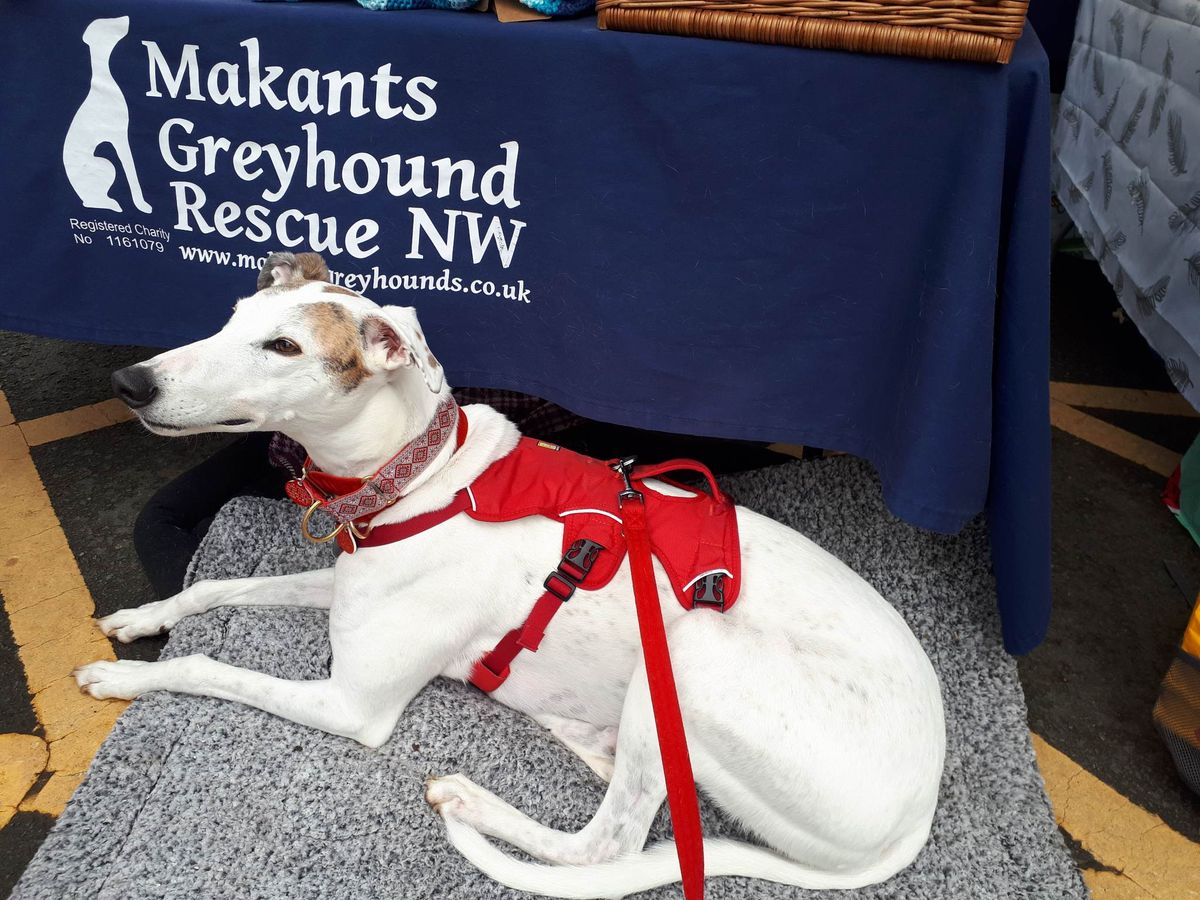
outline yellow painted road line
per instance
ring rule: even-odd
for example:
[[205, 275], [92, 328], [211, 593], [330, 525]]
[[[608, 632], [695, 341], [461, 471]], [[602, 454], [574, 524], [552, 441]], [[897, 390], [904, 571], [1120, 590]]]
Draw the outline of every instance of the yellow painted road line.
[[1179, 463], [1180, 454], [1081, 411], [1061, 401], [1052, 398], [1050, 402], [1051, 424], [1055, 427], [1135, 463], [1143, 466], [1165, 477], [1169, 477]]
[[[97, 748], [126, 704], [95, 700], [79, 692], [70, 674], [76, 666], [97, 659], [115, 659], [111, 645], [93, 624], [94, 604], [39, 476], [20, 425], [0, 425], [0, 593], [24, 670], [35, 713], [43, 728], [49, 753], [45, 769], [51, 776], [34, 795], [22, 799], [18, 808], [58, 815], [80, 781]], [[18, 777], [21, 770], [4, 765], [5, 777]]]
[[20, 734], [0, 734], [0, 828], [4, 827], [12, 817], [39, 775], [44, 771], [49, 755], [47, 746], [39, 736]]
[[1172, 829], [1161, 819], [1137, 806], [1035, 734], [1032, 739], [1039, 766], [1059, 824], [1101, 862], [1119, 872], [1097, 872], [1085, 870], [1083, 874], [1097, 900], [1151, 897], [1167, 900], [1197, 900], [1200, 896], [1200, 846]]
[[106, 427], [133, 419], [135, 415], [121, 400], [113, 399], [23, 422], [19, 426], [27, 444], [32, 447]]
[[1192, 418], [1200, 418], [1200, 413], [1181, 395], [1173, 391], [1155, 391], [1063, 382], [1050, 382], [1050, 397], [1071, 406]]

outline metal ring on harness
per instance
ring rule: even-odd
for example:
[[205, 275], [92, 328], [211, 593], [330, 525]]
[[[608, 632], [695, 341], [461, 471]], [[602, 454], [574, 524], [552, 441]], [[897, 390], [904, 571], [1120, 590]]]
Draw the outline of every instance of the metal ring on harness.
[[322, 501], [316, 500], [305, 512], [301, 524], [301, 531], [303, 536], [312, 543], [321, 544], [334, 540], [340, 532], [346, 528], [346, 523], [341, 523], [327, 535], [321, 536], [314, 536], [309, 529], [309, 523], [314, 512], [322, 505]]

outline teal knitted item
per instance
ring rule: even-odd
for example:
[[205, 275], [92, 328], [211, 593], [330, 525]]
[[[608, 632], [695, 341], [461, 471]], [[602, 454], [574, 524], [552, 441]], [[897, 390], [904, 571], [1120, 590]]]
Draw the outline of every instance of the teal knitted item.
[[452, 10], [462, 10], [474, 5], [478, 0], [356, 0], [362, 7], [373, 10], [443, 9]]
[[[373, 10], [398, 10], [431, 9], [462, 10], [474, 6], [477, 0], [357, 0], [360, 6]], [[595, 0], [520, 0], [523, 4], [539, 13], [553, 17], [562, 17], [573, 16], [593, 9]]]
[[522, 4], [542, 14], [553, 17], [560, 17], [573, 16], [591, 10], [594, 6], [595, 0], [519, 0]]

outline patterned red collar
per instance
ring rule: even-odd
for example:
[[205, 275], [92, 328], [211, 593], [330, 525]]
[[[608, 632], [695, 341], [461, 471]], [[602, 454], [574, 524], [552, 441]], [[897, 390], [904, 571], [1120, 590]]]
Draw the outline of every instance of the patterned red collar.
[[[370, 532], [370, 519], [400, 499], [414, 480], [424, 471], [457, 430], [457, 447], [465, 440], [467, 421], [453, 398], [448, 395], [437, 407], [429, 424], [423, 433], [407, 444], [375, 473], [367, 478], [337, 476], [321, 471], [308, 456], [299, 475], [286, 484], [286, 496], [306, 510], [301, 526], [303, 536], [317, 543], [323, 543], [336, 538], [343, 550], [353, 553], [358, 542]], [[318, 510], [325, 512], [337, 522], [337, 527], [326, 535], [314, 535], [310, 529], [311, 517]]]

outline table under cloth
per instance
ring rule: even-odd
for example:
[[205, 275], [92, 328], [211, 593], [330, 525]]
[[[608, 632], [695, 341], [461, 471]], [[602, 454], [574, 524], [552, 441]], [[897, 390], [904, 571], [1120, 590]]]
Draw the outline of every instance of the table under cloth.
[[382, 303], [414, 305], [452, 383], [531, 392], [598, 420], [680, 433], [814, 445], [852, 452], [874, 463], [892, 512], [920, 526], [951, 533], [987, 509], [1006, 647], [1024, 653], [1042, 640], [1049, 616], [1048, 219], [1049, 126], [1045, 55], [1029, 28], [1008, 66], [959, 64], [599, 31], [592, 19], [503, 25], [487, 14], [437, 12], [371, 13], [349, 3], [258, 4], [236, 0], [0, 0], [0, 233], [6, 265], [0, 327], [66, 338], [168, 346], [200, 338], [221, 326], [234, 299], [252, 293], [258, 263], [274, 248], [321, 249], [337, 279]]

